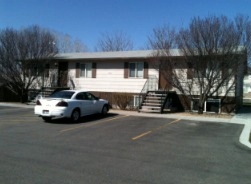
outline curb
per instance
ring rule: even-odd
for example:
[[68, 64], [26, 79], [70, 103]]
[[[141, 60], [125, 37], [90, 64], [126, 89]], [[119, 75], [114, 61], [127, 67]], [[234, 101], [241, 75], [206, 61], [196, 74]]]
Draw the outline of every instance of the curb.
[[251, 129], [251, 124], [247, 124], [247, 123], [245, 124], [239, 139], [240, 143], [250, 148], [251, 148], [251, 144], [249, 140], [250, 139]]

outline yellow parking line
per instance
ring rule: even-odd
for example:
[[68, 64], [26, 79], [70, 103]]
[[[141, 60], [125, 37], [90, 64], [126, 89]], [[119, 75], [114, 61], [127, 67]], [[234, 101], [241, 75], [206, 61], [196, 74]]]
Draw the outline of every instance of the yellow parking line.
[[176, 123], [180, 121], [180, 119], [177, 119], [167, 124], [154, 129], [147, 132], [141, 134], [137, 136], [132, 138], [132, 140], [136, 140], [153, 132], [161, 129], [171, 124], [172, 124]]
[[180, 121], [180, 119], [177, 119], [167, 124], [161, 126], [155, 129], [156, 130], [162, 129], [163, 128], [171, 124], [172, 124], [176, 123]]
[[151, 133], [153, 131], [150, 131], [143, 133], [131, 139], [134, 140], [138, 139], [146, 135]]
[[90, 127], [95, 125], [100, 124], [111, 121], [117, 119], [123, 118], [128, 116], [130, 115], [123, 115], [125, 116], [121, 116], [109, 119], [103, 121], [99, 121], [95, 123], [93, 123], [86, 125], [86, 124], [70, 128], [66, 129], [64, 129], [58, 132], [63, 133], [69, 131], [70, 131], [84, 127]]

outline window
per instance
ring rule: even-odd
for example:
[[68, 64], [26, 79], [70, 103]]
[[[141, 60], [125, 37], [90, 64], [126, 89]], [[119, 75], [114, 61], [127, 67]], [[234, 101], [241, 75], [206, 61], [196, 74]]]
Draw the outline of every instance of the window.
[[92, 64], [90, 63], [81, 63], [80, 66], [80, 77], [91, 78], [92, 76]]
[[97, 100], [99, 99], [92, 94], [87, 92], [81, 92], [77, 94], [76, 99], [79, 100]]
[[45, 65], [45, 69], [43, 66], [34, 66], [34, 67], [30, 69], [30, 76], [39, 76], [43, 77], [41, 76], [45, 77], [49, 77], [49, 66], [47, 65]]
[[219, 99], [208, 99], [206, 102], [206, 112], [211, 112], [220, 113], [221, 104], [221, 100]]
[[144, 63], [142, 62], [130, 62], [129, 65], [129, 77], [134, 78], [143, 78]]
[[193, 69], [192, 64], [193, 63], [189, 62], [187, 64], [188, 69], [187, 67], [187, 79], [193, 79]]
[[48, 97], [51, 98], [60, 98], [71, 99], [71, 98], [74, 93], [73, 91], [59, 91], [54, 93], [53, 93]]
[[142, 100], [142, 96], [138, 95], [134, 95], [133, 98], [133, 106], [136, 107], [137, 107], [141, 104]]
[[[220, 113], [221, 111], [221, 100], [219, 99], [209, 99], [205, 102], [204, 106], [204, 110], [202, 111], [207, 112], [211, 112]], [[198, 111], [199, 107], [199, 99], [193, 99], [191, 103], [191, 107], [192, 111]]]
[[85, 100], [86, 98], [86, 97], [85, 93], [81, 93], [83, 92], [79, 93], [78, 93], [76, 97], [77, 100]]
[[192, 99], [191, 104], [192, 108], [191, 106], [192, 111], [198, 111], [199, 107], [199, 99]]
[[96, 71], [97, 67], [96, 63], [76, 63], [76, 78], [82, 77], [87, 78], [96, 78]]

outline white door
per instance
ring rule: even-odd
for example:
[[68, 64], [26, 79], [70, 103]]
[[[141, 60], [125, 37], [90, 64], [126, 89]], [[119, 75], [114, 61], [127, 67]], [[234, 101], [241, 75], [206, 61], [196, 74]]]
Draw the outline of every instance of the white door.
[[99, 112], [99, 105], [98, 101], [96, 97], [90, 93], [86, 92], [86, 96], [89, 102], [90, 114], [94, 114]]
[[81, 116], [87, 115], [91, 114], [91, 103], [90, 99], [89, 101], [85, 92], [80, 92], [82, 93], [78, 93], [76, 97], [77, 100], [81, 109]]

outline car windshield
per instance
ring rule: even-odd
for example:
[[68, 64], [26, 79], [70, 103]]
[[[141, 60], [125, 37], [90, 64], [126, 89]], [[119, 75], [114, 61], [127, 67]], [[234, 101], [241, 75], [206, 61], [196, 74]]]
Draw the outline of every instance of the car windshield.
[[49, 98], [58, 98], [71, 99], [72, 95], [76, 92], [70, 91], [58, 91], [60, 92], [56, 92], [50, 95]]

